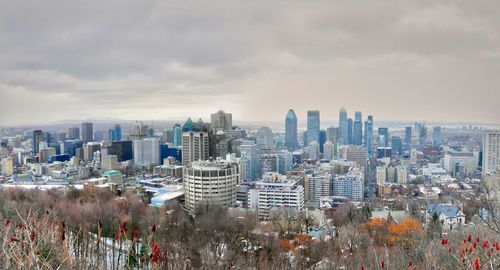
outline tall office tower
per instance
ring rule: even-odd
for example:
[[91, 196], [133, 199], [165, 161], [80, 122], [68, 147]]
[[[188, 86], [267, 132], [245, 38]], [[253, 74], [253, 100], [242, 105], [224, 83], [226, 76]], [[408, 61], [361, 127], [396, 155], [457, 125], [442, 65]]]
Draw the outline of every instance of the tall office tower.
[[240, 146], [241, 158], [243, 166], [243, 180], [257, 180], [260, 176], [260, 150], [256, 144], [243, 144]]
[[237, 185], [240, 184], [241, 169], [239, 164], [230, 162], [223, 160], [218, 160], [214, 161], [195, 161], [184, 167], [183, 172], [183, 188], [185, 192], [185, 208], [192, 213], [200, 203], [214, 203], [226, 207], [232, 207], [236, 202], [236, 195]]
[[160, 165], [160, 143], [159, 139], [155, 138], [146, 138], [141, 140], [134, 140], [133, 143], [134, 163], [138, 165]]
[[312, 142], [313, 141], [319, 142], [320, 140], [319, 135], [320, 137], [320, 112], [316, 110], [314, 111], [307, 111], [307, 140], [308, 144]]
[[391, 146], [393, 153], [396, 152], [397, 152], [397, 155], [400, 156], [403, 154], [403, 145], [402, 138], [398, 136], [393, 136], [391, 139]]
[[83, 124], [82, 122], [81, 133], [81, 139], [84, 144], [93, 141], [93, 123], [85, 122]]
[[309, 159], [312, 160], [318, 160], [320, 157], [320, 151], [319, 144], [317, 141], [313, 141], [309, 143], [308, 150]]
[[405, 142], [404, 140], [406, 147], [407, 145], [407, 149], [411, 149], [412, 141], [412, 128], [413, 127], [409, 126], [405, 128]]
[[112, 142], [109, 148], [109, 154], [112, 155], [116, 155], [118, 159], [118, 162], [127, 161], [127, 160], [131, 160], [134, 158], [133, 153], [133, 142], [128, 140], [124, 140], [120, 141], [116, 141]]
[[419, 147], [421, 151], [426, 145], [427, 141], [427, 126], [426, 128], [424, 124], [421, 124], [419, 127]]
[[379, 140], [378, 145], [381, 147], [388, 147], [389, 145], [389, 133], [388, 128], [384, 127], [380, 127], [378, 130], [378, 134]]
[[[264, 176], [263, 180], [256, 183], [257, 195], [257, 202], [258, 214], [260, 218], [268, 218], [272, 208], [288, 207], [287, 209], [296, 211], [297, 214], [304, 209], [304, 189], [299, 180], [294, 178], [288, 180], [286, 176], [274, 174]], [[273, 180], [269, 180], [268, 178], [274, 178]]]
[[339, 128], [337, 127], [328, 127], [326, 133], [327, 131], [327, 141], [330, 141], [334, 143], [335, 144], [337, 143], [339, 136]]
[[373, 116], [369, 115], [366, 121], [365, 122], [365, 129], [364, 144], [368, 152], [368, 155], [371, 156], [373, 151]]
[[320, 153], [323, 153], [324, 149], [324, 145], [327, 140], [327, 137], [326, 130], [320, 130], [320, 139], [319, 143], [320, 149]]
[[341, 144], [349, 144], [348, 137], [348, 127], [347, 112], [345, 108], [341, 108], [339, 114], [339, 141], [337, 141]]
[[174, 146], [178, 147], [182, 145], [182, 127], [179, 125], [181, 124], [175, 124], [173, 127], [173, 142]]
[[209, 157], [209, 142], [208, 133], [204, 132], [194, 132], [183, 132], [182, 137], [182, 165], [187, 165], [194, 161], [203, 160], [207, 160]]
[[122, 139], [122, 129], [120, 124], [116, 124], [114, 127], [114, 141], [121, 141]]
[[293, 162], [293, 153], [289, 151], [284, 150], [277, 153], [276, 154], [277, 163], [277, 167], [276, 171], [281, 174], [285, 174], [291, 171], [292, 170]]
[[260, 127], [256, 133], [256, 142], [258, 146], [262, 149], [270, 149], [274, 148], [274, 137], [272, 131], [269, 127]]
[[36, 155], [38, 155], [40, 147], [39, 149], [39, 146], [40, 142], [45, 141], [45, 137], [43, 131], [41, 130], [34, 130], [33, 133], [32, 143], [33, 145], [33, 153]]
[[191, 118], [188, 118], [182, 127], [182, 132], [193, 132], [198, 131], [198, 129], [196, 125], [192, 120]]
[[83, 159], [86, 161], [92, 161], [95, 152], [100, 151], [101, 147], [100, 143], [96, 142], [90, 142], [86, 144], [85, 144], [83, 148]]
[[440, 126], [437, 126], [433, 127], [433, 145], [436, 146], [440, 146], [441, 144], [441, 128]]
[[115, 140], [115, 133], [114, 129], [109, 129], [107, 133], [107, 136], [106, 140], [107, 142], [111, 142]]
[[500, 130], [490, 130], [484, 132], [483, 139], [483, 155], [482, 166], [483, 164], [482, 170], [483, 174], [492, 173], [496, 171], [500, 171]]
[[367, 152], [365, 148], [361, 146], [351, 146], [353, 145], [349, 146], [345, 149], [345, 160], [354, 162], [361, 168], [366, 172], [367, 163], [368, 155], [367, 157]]
[[215, 132], [219, 130], [225, 131], [232, 130], [232, 114], [228, 113], [223, 112], [225, 111], [219, 110], [217, 113], [211, 114], [211, 127], [214, 132]]
[[325, 160], [330, 160], [330, 161], [335, 159], [335, 145], [333, 142], [329, 141], [327, 141], [324, 145], [324, 150], [323, 155]]
[[353, 144], [353, 122], [352, 118], [348, 118], [347, 122], [348, 124], [348, 144]]
[[319, 173], [314, 172], [305, 176], [304, 181], [305, 199], [308, 203], [308, 205], [314, 205], [319, 206], [320, 198], [326, 196], [332, 196], [332, 175], [328, 173], [319, 172]]
[[298, 146], [297, 124], [297, 117], [293, 109], [290, 109], [287, 114], [285, 118], [285, 147], [290, 150], [295, 150]]
[[80, 138], [80, 129], [77, 127], [70, 127], [72, 128], [68, 128], [67, 133], [67, 138], [71, 140], [78, 139]]
[[356, 113], [355, 111], [355, 119], [353, 125], [353, 144], [356, 145], [362, 145], [363, 143], [363, 133], [362, 128], [363, 124], [362, 120], [362, 116], [361, 112], [357, 111]]

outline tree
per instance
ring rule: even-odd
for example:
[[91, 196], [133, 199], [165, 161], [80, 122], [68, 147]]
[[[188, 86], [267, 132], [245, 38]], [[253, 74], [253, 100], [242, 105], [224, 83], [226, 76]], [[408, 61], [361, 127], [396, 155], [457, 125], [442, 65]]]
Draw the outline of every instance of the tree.
[[442, 236], [442, 226], [438, 216], [436, 212], [434, 212], [430, 219], [429, 224], [427, 230], [427, 234], [428, 238], [432, 240], [435, 239], [440, 239]]

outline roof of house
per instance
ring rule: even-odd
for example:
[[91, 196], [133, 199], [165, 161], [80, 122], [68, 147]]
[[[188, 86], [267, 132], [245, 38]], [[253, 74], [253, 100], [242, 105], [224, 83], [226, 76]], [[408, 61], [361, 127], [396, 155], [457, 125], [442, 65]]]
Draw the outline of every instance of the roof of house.
[[444, 214], [448, 217], [456, 217], [460, 211], [460, 209], [456, 206], [452, 205], [438, 204], [429, 204], [427, 207], [427, 212], [431, 213], [435, 213], [434, 212], [439, 215]]

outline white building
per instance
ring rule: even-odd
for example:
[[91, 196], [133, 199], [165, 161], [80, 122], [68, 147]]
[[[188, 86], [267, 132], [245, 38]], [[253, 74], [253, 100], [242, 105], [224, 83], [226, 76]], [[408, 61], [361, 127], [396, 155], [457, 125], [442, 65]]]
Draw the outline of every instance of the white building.
[[208, 133], [204, 132], [184, 132], [182, 135], [182, 165], [186, 165], [191, 162], [196, 161], [205, 160], [209, 158], [209, 142]]
[[323, 147], [324, 153], [324, 159], [329, 160], [331, 160], [330, 161], [335, 159], [335, 145], [333, 142], [329, 141], [326, 141]]
[[320, 146], [318, 142], [316, 141], [311, 141], [308, 147], [308, 151], [309, 159], [312, 160], [317, 160], [319, 159], [320, 151]]
[[457, 173], [463, 173], [467, 174], [472, 173], [478, 168], [478, 162], [479, 160], [477, 152], [462, 152], [450, 150], [445, 153], [443, 160], [443, 168], [453, 175]]
[[273, 177], [266, 178], [266, 175], [263, 180], [256, 183], [256, 188], [258, 191], [258, 203], [257, 208], [259, 217], [264, 218], [268, 218], [272, 208], [288, 207], [298, 212], [304, 208], [304, 188], [300, 185], [298, 179], [287, 179], [284, 175], [273, 174]]
[[397, 166], [399, 167], [396, 167], [396, 171], [397, 183], [400, 184], [407, 184], [408, 180], [408, 173], [405, 167], [401, 166]]
[[357, 170], [354, 170], [345, 175], [336, 176], [333, 181], [333, 196], [342, 196], [351, 198], [354, 200], [362, 201], [364, 197], [364, 180], [361, 171]]
[[144, 165], [160, 165], [160, 141], [155, 138], [147, 138], [140, 140], [133, 140], [134, 163], [141, 166]]
[[190, 212], [194, 211], [197, 205], [204, 202], [211, 203], [215, 203], [227, 207], [235, 205], [237, 197], [237, 187], [240, 183], [240, 170], [241, 168], [239, 164], [219, 159], [215, 161], [194, 161], [183, 168], [183, 184], [185, 195], [185, 208]]
[[444, 230], [451, 230], [456, 228], [465, 224], [465, 215], [457, 206], [445, 204], [428, 204], [426, 211], [426, 224], [429, 224], [435, 214], [437, 215], [440, 222]]
[[319, 202], [321, 197], [326, 196], [330, 196], [332, 192], [332, 174], [321, 173], [323, 174], [311, 174], [306, 176], [304, 180], [305, 184], [305, 199], [309, 202]]
[[381, 184], [387, 182], [387, 176], [386, 167], [384, 166], [377, 166], [376, 169], [376, 178], [377, 184]]
[[103, 171], [107, 171], [120, 169], [119, 168], [118, 157], [115, 155], [102, 155], [101, 160], [101, 166]]
[[482, 164], [483, 168], [483, 174], [500, 170], [500, 130], [491, 130], [485, 132], [483, 138], [483, 160]]

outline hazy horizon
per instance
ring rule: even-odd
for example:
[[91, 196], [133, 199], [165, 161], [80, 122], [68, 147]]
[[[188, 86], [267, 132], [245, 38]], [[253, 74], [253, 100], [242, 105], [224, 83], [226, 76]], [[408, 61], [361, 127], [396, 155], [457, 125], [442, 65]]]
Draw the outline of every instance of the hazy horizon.
[[134, 1], [74, 2], [0, 1], [0, 126], [32, 125], [72, 119], [105, 117], [127, 119], [209, 118], [210, 114], [222, 108], [239, 121], [282, 121], [288, 109], [293, 107], [300, 120], [305, 118], [307, 109], [321, 110], [321, 118], [337, 121], [340, 107], [346, 107], [351, 118], [357, 110], [376, 119], [399, 119], [405, 121], [500, 123], [500, 31], [500, 1], [410, 1], [358, 2], [354, 1], [300, 2], [248, 2], [218, 1], [202, 6], [196, 0], [171, 3], [161, 1], [139, 2]]

